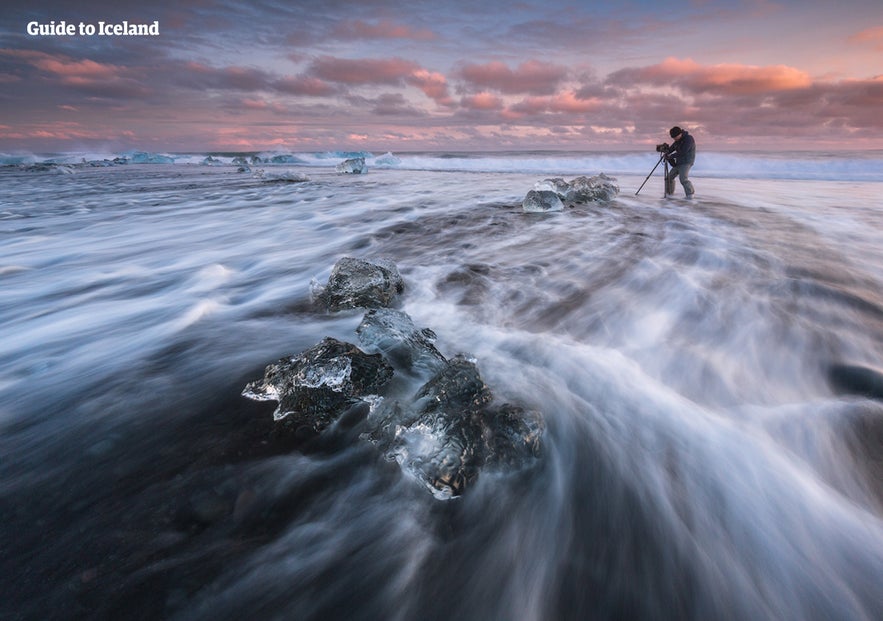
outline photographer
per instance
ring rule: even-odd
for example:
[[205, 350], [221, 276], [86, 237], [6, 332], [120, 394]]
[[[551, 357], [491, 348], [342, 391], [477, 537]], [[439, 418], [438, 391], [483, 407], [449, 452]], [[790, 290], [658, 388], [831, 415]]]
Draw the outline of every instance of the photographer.
[[676, 126], [671, 128], [669, 133], [674, 142], [664, 151], [666, 159], [672, 167], [666, 178], [665, 190], [666, 196], [674, 194], [674, 178], [678, 178], [686, 194], [686, 199], [692, 199], [694, 194], [694, 187], [688, 177], [695, 160], [695, 141], [689, 133]]

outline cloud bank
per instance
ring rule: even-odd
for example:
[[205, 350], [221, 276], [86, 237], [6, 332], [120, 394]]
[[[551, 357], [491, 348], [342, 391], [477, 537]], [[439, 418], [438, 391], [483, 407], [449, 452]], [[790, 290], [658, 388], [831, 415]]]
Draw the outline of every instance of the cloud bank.
[[[490, 15], [445, 15], [420, 4], [395, 16], [368, 4], [341, 19], [353, 7], [345, 3], [315, 4], [310, 30], [299, 19], [310, 3], [272, 18], [261, 2], [249, 9], [269, 20], [256, 29], [225, 4], [206, 3], [198, 10], [161, 2], [151, 15], [162, 18], [164, 37], [181, 32], [176, 44], [86, 39], [61, 41], [51, 37], [2, 36], [0, 54], [0, 81], [4, 108], [10, 111], [0, 128], [0, 149], [61, 149], [91, 142], [168, 149], [260, 149], [283, 144], [292, 149], [345, 148], [354, 140], [376, 149], [481, 148], [634, 148], [653, 143], [674, 123], [690, 128], [704, 143], [724, 147], [809, 147], [826, 144], [846, 148], [883, 147], [883, 76], [839, 75], [784, 63], [771, 53], [767, 62], [720, 61], [675, 52], [660, 58], [636, 48], [630, 60], [618, 60], [617, 49], [602, 57], [593, 51], [619, 45], [617, 16], [607, 16], [611, 37], [603, 39], [600, 17], [593, 22], [593, 39], [584, 42], [572, 26], [587, 20], [567, 17], [565, 4], [557, 7], [562, 36], [540, 47], [537, 43], [555, 32], [548, 10], [540, 22], [532, 12], [498, 25]], [[862, 54], [881, 49], [883, 27], [863, 25], [841, 38]], [[192, 24], [197, 17], [228, 37], [193, 35]], [[644, 36], [667, 38], [647, 21]], [[6, 30], [17, 27], [4, 17]]]

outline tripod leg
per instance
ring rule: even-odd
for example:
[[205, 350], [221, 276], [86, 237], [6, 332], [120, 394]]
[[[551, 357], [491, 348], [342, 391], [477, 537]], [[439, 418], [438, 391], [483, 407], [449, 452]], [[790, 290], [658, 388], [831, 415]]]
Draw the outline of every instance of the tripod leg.
[[675, 191], [675, 184], [674, 177], [669, 176], [669, 167], [666, 161], [665, 170], [665, 189], [664, 187], [665, 196], [674, 195]]
[[[655, 171], [659, 164], [659, 163], [663, 162], [664, 155], [659, 158], [656, 164], [635, 193], [636, 196], [638, 194]], [[666, 172], [667, 176], [667, 161], [665, 166]]]

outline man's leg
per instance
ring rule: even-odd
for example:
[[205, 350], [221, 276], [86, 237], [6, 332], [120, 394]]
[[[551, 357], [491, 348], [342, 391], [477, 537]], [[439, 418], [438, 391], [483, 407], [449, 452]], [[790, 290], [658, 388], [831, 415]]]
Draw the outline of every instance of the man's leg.
[[692, 182], [688, 179], [689, 172], [693, 165], [688, 165], [684, 164], [676, 168], [680, 183], [684, 189], [685, 193], [688, 198], [692, 197], [695, 191]]

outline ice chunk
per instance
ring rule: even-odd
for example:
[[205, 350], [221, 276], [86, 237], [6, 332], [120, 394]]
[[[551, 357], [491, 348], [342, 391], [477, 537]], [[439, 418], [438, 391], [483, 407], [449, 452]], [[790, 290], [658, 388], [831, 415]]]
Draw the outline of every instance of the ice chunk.
[[279, 154], [273, 156], [269, 158], [269, 163], [276, 164], [302, 164], [305, 162], [302, 159], [290, 154]]
[[567, 182], [560, 178], [551, 178], [535, 183], [534, 188], [527, 195], [522, 203], [524, 211], [534, 212], [561, 211], [565, 204], [569, 205], [600, 201], [610, 201], [618, 195], [619, 189], [615, 182], [617, 180], [602, 173], [591, 177], [581, 176]]
[[173, 164], [176, 160], [171, 156], [151, 153], [143, 152], [135, 152], [131, 154], [131, 162], [137, 164]]
[[364, 157], [353, 158], [347, 159], [336, 166], [336, 172], [344, 174], [363, 174], [367, 172], [367, 168]]
[[367, 313], [357, 329], [360, 341], [366, 351], [375, 351], [384, 355], [397, 368], [422, 374], [433, 373], [439, 370], [446, 360], [433, 344], [436, 336], [432, 331], [427, 329], [419, 330], [414, 324], [410, 316], [402, 311], [385, 308], [371, 310]]
[[279, 171], [267, 171], [263, 169], [259, 169], [254, 173], [254, 177], [270, 183], [296, 183], [307, 182], [311, 181], [310, 177], [302, 173], [289, 170]]
[[549, 191], [554, 192], [563, 198], [570, 189], [570, 185], [563, 178], [549, 178], [542, 181], [535, 183], [533, 189], [537, 191]]
[[559, 211], [564, 210], [564, 205], [559, 196], [555, 191], [545, 190], [530, 190], [527, 194], [522, 203], [523, 211], [528, 212], [537, 213]]
[[486, 464], [509, 472], [527, 464], [540, 455], [541, 447], [541, 438], [545, 429], [544, 419], [539, 412], [527, 410], [519, 406], [507, 403], [498, 408], [488, 411], [485, 417], [485, 425], [483, 435], [486, 448]]
[[399, 428], [396, 435], [396, 445], [391, 454], [402, 468], [426, 486], [436, 499], [447, 500], [462, 494], [465, 490], [478, 477], [478, 465], [473, 449], [477, 445], [473, 438], [469, 438], [471, 429], [464, 425], [457, 426], [462, 428], [459, 433], [432, 425], [419, 423], [414, 426]]
[[404, 283], [398, 269], [392, 261], [383, 259], [367, 260], [349, 257], [344, 257], [334, 265], [327, 286], [322, 289], [317, 288], [314, 292], [318, 301], [326, 306], [328, 310], [335, 311], [351, 308], [379, 308], [389, 306], [392, 302], [404, 289]]
[[611, 200], [617, 196], [619, 192], [619, 188], [616, 184], [616, 179], [602, 173], [598, 175], [590, 177], [582, 176], [575, 178], [570, 182], [569, 187], [564, 197], [568, 202], [579, 203], [598, 201], [607, 201]]
[[336, 356], [322, 362], [303, 367], [297, 374], [296, 381], [299, 385], [310, 388], [318, 388], [324, 385], [337, 392], [342, 392], [350, 381], [352, 366], [350, 359], [344, 356]]
[[279, 405], [274, 413], [274, 419], [279, 420], [292, 415], [301, 422], [311, 425], [315, 429], [320, 430], [330, 424], [351, 405], [358, 402], [363, 396], [375, 394], [393, 376], [393, 370], [379, 354], [366, 354], [353, 345], [327, 336], [322, 342], [297, 356], [287, 357], [267, 366], [263, 378], [247, 384], [241, 394], [248, 398], [262, 401], [269, 400], [278, 401]]
[[403, 470], [426, 486], [437, 499], [447, 499], [461, 495], [478, 476], [484, 455], [482, 413], [492, 399], [492, 394], [481, 378], [475, 363], [462, 355], [458, 355], [444, 365], [414, 396], [410, 404], [375, 402], [367, 420], [371, 430], [365, 436], [399, 463]]

